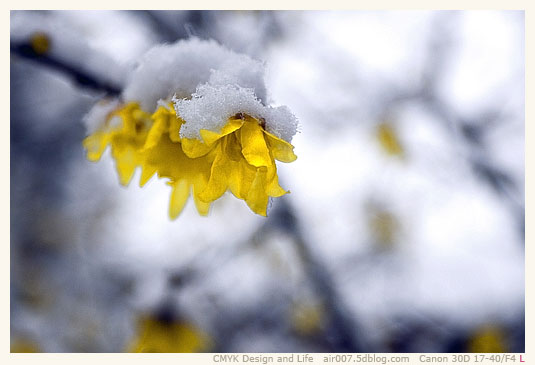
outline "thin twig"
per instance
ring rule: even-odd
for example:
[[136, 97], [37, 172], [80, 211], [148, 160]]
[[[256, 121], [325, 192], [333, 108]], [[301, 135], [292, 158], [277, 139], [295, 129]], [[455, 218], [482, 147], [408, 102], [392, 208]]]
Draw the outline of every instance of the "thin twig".
[[29, 60], [45, 67], [51, 68], [60, 72], [74, 81], [78, 85], [81, 87], [103, 92], [113, 96], [118, 96], [121, 92], [121, 88], [114, 84], [95, 75], [89, 73], [65, 61], [46, 54], [41, 55], [36, 53], [29, 44], [23, 43], [16, 44], [12, 42], [10, 46], [11, 54]]

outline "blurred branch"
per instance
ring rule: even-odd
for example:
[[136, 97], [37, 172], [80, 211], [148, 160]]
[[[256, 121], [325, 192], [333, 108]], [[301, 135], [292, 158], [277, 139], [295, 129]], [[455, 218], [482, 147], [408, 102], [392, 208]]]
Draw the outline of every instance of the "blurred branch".
[[485, 131], [485, 125], [490, 125], [501, 119], [501, 113], [497, 112], [487, 113], [477, 118], [469, 119], [464, 119], [448, 109], [434, 94], [424, 95], [423, 100], [426, 106], [436, 115], [442, 120], [449, 125], [451, 132], [456, 134], [456, 137], [462, 139], [469, 147], [471, 151], [466, 158], [475, 174], [500, 196], [505, 199], [515, 218], [522, 237], [522, 242], [525, 242], [525, 206], [523, 201], [520, 197], [520, 191], [514, 180], [510, 175], [494, 164], [485, 149], [485, 146], [481, 143], [483, 135]]
[[462, 117], [442, 101], [437, 90], [437, 86], [444, 73], [451, 55], [451, 49], [454, 43], [454, 33], [450, 29], [456, 26], [458, 21], [458, 12], [439, 12], [435, 20], [434, 28], [428, 45], [427, 58], [419, 93], [416, 97], [420, 101], [445, 123], [451, 133], [469, 147], [470, 153], [465, 157], [476, 175], [489, 186], [499, 195], [506, 200], [516, 219], [524, 243], [525, 221], [525, 207], [520, 195], [519, 189], [512, 177], [492, 162], [486, 150], [483, 142], [486, 131], [500, 121], [506, 119], [503, 110], [499, 109], [485, 111], [476, 117], [468, 118]]
[[[335, 288], [334, 282], [328, 271], [310, 249], [309, 245], [301, 231], [298, 219], [293, 208], [289, 203], [287, 198], [282, 198], [277, 201], [276, 206], [271, 213], [270, 218], [266, 223], [262, 230], [280, 230], [292, 236], [306, 273], [316, 293], [324, 301], [329, 325], [326, 330], [326, 338], [333, 350], [339, 352], [357, 352], [372, 351], [368, 346], [364, 346], [362, 333], [355, 319], [350, 316], [343, 304], [342, 300]], [[259, 234], [265, 234], [265, 232], [259, 232]]]
[[[169, 279], [170, 288], [179, 290], [184, 286], [196, 280], [210, 280], [210, 275], [214, 274], [215, 270], [206, 270], [206, 263], [211, 261], [210, 256], [216, 260], [216, 267], [221, 267], [232, 260], [243, 254], [256, 243], [261, 244], [270, 232], [281, 231], [291, 236], [303, 265], [306, 276], [310, 282], [316, 294], [323, 302], [326, 314], [326, 325], [321, 344], [328, 347], [329, 351], [340, 352], [358, 352], [371, 351], [369, 345], [364, 343], [364, 336], [355, 318], [351, 316], [346, 309], [329, 272], [314, 254], [299, 227], [299, 221], [292, 207], [286, 198], [280, 198], [277, 202], [266, 221], [247, 239], [230, 248], [219, 248], [209, 252], [205, 251], [185, 266], [186, 268], [170, 274]], [[228, 313], [215, 323], [218, 334], [218, 348], [224, 349], [233, 336], [245, 327], [259, 321], [265, 326], [275, 326], [280, 319], [276, 319], [276, 313], [263, 311], [260, 315], [257, 309], [248, 314], [244, 313], [236, 314]]]
[[50, 55], [37, 53], [29, 43], [17, 43], [11, 42], [10, 47], [11, 54], [31, 61], [43, 66], [56, 70], [72, 80], [81, 87], [91, 89], [95, 91], [105, 92], [110, 95], [117, 96], [121, 94], [121, 88], [108, 81], [103, 79], [96, 75], [91, 74], [65, 61]]
[[445, 11], [438, 13], [435, 19], [427, 48], [427, 57], [424, 67], [420, 84], [413, 88], [402, 90], [390, 84], [387, 88], [386, 98], [382, 106], [382, 112], [385, 116], [398, 105], [409, 101], [421, 103], [425, 107], [441, 121], [450, 134], [468, 148], [468, 153], [463, 154], [475, 175], [484, 182], [497, 194], [506, 201], [514, 216], [524, 242], [525, 222], [525, 206], [517, 182], [506, 172], [495, 164], [489, 155], [484, 142], [485, 134], [494, 126], [508, 118], [502, 109], [494, 109], [481, 112], [477, 116], [467, 117], [461, 115], [443, 101], [437, 88], [445, 74], [455, 41], [453, 28], [457, 26], [459, 12]]

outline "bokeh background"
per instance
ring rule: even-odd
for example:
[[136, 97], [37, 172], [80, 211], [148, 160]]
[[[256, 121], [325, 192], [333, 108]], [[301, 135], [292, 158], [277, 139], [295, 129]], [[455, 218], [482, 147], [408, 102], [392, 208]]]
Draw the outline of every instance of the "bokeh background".
[[[11, 187], [11, 352], [202, 352], [524, 352], [524, 13], [520, 11], [407, 11], [385, 12], [347, 11], [12, 11], [10, 79]], [[170, 221], [167, 214], [169, 187], [155, 178], [144, 187], [120, 187], [109, 150], [97, 164], [86, 161], [81, 142], [86, 133], [81, 120], [85, 113], [105, 95], [118, 95], [140, 55], [154, 45], [190, 37], [213, 38], [229, 48], [267, 62], [268, 93], [276, 105], [288, 105], [300, 121], [300, 131], [293, 141], [298, 160], [291, 164], [279, 164], [280, 184], [292, 193], [273, 201], [267, 219], [256, 215], [229, 193], [214, 204], [209, 217], [199, 217], [191, 200], [177, 221]]]

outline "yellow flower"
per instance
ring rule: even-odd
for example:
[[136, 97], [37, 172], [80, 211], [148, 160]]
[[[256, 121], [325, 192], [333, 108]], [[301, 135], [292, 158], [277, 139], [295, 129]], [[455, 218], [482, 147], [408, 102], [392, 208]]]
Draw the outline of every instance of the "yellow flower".
[[[107, 146], [111, 144], [111, 153], [116, 162], [116, 167], [121, 185], [128, 185], [135, 171], [135, 168], [143, 165], [144, 157], [141, 150], [144, 145], [152, 123], [151, 116], [142, 110], [137, 103], [131, 102], [119, 108], [108, 115], [104, 124], [99, 130], [84, 139], [83, 145], [87, 151], [87, 158], [91, 161], [98, 161], [102, 155]], [[154, 174], [155, 170], [143, 169], [142, 174], [141, 181], [145, 182]], [[115, 123], [118, 117], [121, 123]]]
[[30, 44], [33, 51], [38, 55], [43, 55], [49, 51], [51, 42], [49, 37], [44, 33], [40, 32], [33, 33], [30, 39]]
[[[269, 197], [280, 197], [288, 192], [279, 186], [275, 161], [292, 162], [296, 157], [289, 142], [297, 130], [297, 119], [286, 106], [275, 107], [265, 104], [264, 63], [233, 52], [213, 41], [204, 41], [194, 38], [169, 45], [159, 45], [147, 52], [125, 86], [121, 94], [122, 103], [117, 99], [98, 105], [83, 118], [91, 133], [83, 142], [89, 160], [97, 162], [109, 145], [122, 186], [128, 185], [137, 167], [141, 167], [140, 186], [144, 186], [154, 174], [167, 180], [172, 189], [168, 213], [173, 220], [181, 213], [191, 193], [199, 214], [207, 216], [211, 204], [228, 190], [240, 199], [244, 200], [253, 212], [266, 216]], [[153, 77], [168, 72], [169, 64], [174, 71], [164, 79]], [[41, 42], [39, 49], [46, 49], [45, 39], [36, 39]], [[94, 132], [95, 122], [101, 124], [104, 119], [103, 124]], [[162, 100], [167, 100], [168, 104], [162, 104]]]
[[376, 131], [376, 136], [382, 148], [388, 155], [395, 156], [404, 157], [404, 149], [393, 126], [387, 122], [383, 122], [377, 126]]
[[[159, 178], [170, 178], [168, 184], [172, 186], [172, 190], [169, 208], [170, 219], [175, 219], [183, 209], [191, 191], [193, 191], [194, 202], [201, 216], [209, 213], [210, 202], [202, 201], [199, 197], [200, 193], [207, 185], [210, 175], [210, 155], [196, 158], [190, 158], [184, 154], [180, 141], [179, 131], [183, 121], [175, 116], [176, 114], [165, 107], [160, 106], [152, 116], [154, 123], [147, 137], [142, 153], [144, 157], [144, 171], [157, 171]], [[142, 186], [147, 180], [141, 180]]]
[[[226, 125], [218, 132], [207, 130], [200, 130], [201, 139], [180, 138], [180, 130], [184, 122], [173, 110], [165, 106], [161, 106], [151, 115], [142, 110], [138, 103], [131, 102], [111, 112], [102, 127], [83, 141], [89, 161], [98, 161], [109, 144], [115, 161], [121, 184], [128, 185], [137, 167], [142, 167], [140, 186], [144, 185], [156, 172], [159, 178], [169, 178], [168, 184], [172, 187], [169, 208], [169, 215], [172, 220], [179, 216], [191, 192], [198, 211], [202, 215], [207, 215], [211, 204], [229, 190], [238, 198], [244, 200], [253, 212], [266, 216], [269, 197], [278, 197], [288, 193], [279, 186], [275, 159], [284, 162], [292, 162], [297, 158], [293, 152], [293, 145], [266, 131], [261, 120], [239, 113], [229, 119]], [[117, 123], [116, 117], [122, 123]]]
[[130, 352], [178, 353], [184, 353], [199, 352], [207, 350], [211, 344], [210, 339], [201, 330], [189, 323], [182, 321], [163, 321], [157, 318], [145, 317], [140, 320], [138, 327], [138, 336], [131, 343], [128, 350]]
[[325, 319], [325, 309], [323, 304], [318, 302], [308, 303], [310, 302], [299, 301], [292, 306], [290, 315], [290, 319], [292, 327], [297, 333], [303, 336], [312, 336], [320, 332], [323, 327]]
[[488, 325], [479, 328], [472, 336], [469, 341], [468, 346], [468, 352], [479, 353], [500, 353], [507, 352], [505, 336], [503, 330], [496, 326]]
[[239, 112], [233, 117], [229, 118], [226, 125], [218, 132], [201, 129], [200, 134], [202, 140], [191, 138], [182, 138], [182, 147], [185, 154], [192, 159], [206, 157], [211, 163], [210, 175], [207, 184], [198, 196], [199, 200], [209, 203], [219, 198], [224, 193], [229, 190], [238, 198], [244, 200], [252, 211], [261, 215], [266, 216], [269, 197], [278, 197], [288, 193], [279, 186], [275, 159], [284, 162], [292, 162], [297, 158], [293, 151], [293, 145], [273, 135], [265, 130], [262, 121]]
[[38, 344], [31, 340], [24, 338], [17, 338], [11, 340], [10, 348], [10, 352], [13, 353], [38, 353], [43, 352], [39, 346]]

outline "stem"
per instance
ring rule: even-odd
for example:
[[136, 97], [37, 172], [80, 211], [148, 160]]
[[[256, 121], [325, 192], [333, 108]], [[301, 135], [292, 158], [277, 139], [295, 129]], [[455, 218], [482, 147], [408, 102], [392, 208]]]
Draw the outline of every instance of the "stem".
[[113, 96], [119, 96], [121, 92], [121, 88], [108, 81], [104, 80], [58, 58], [44, 54], [41, 55], [36, 53], [33, 49], [30, 44], [24, 43], [17, 44], [12, 42], [10, 46], [11, 54], [29, 60], [38, 64], [58, 71], [73, 80], [79, 86], [97, 91], [106, 93]]

